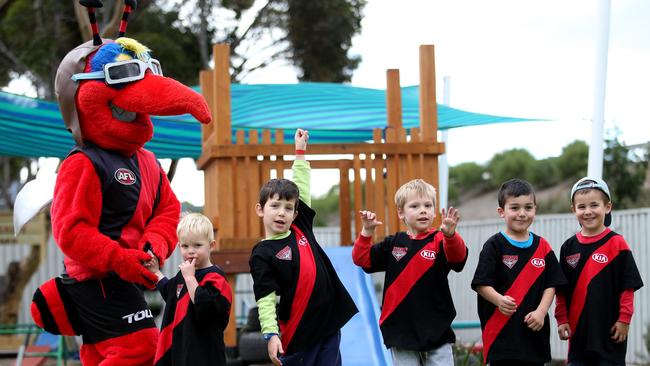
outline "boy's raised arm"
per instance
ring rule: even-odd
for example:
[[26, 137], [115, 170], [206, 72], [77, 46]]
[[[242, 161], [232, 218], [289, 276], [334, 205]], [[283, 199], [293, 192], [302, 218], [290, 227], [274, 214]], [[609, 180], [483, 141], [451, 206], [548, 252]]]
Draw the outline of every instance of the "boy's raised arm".
[[293, 180], [299, 189], [299, 198], [306, 204], [311, 207], [310, 178], [310, 166], [308, 161], [306, 161], [305, 156], [309, 135], [307, 130], [297, 129], [294, 137], [295, 145], [295, 159], [292, 167], [293, 175]]

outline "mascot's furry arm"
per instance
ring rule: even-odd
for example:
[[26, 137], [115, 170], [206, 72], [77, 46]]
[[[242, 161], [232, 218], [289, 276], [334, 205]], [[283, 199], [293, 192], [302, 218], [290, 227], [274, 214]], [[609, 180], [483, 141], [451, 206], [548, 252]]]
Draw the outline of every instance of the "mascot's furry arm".
[[[51, 209], [54, 237], [64, 254], [75, 262], [80, 263], [96, 273], [87, 273], [87, 270], [81, 271], [81, 279], [77, 273], [77, 268], [67, 264], [67, 269], [71, 276], [81, 280], [94, 274], [100, 275], [112, 270], [125, 280], [142, 284], [150, 287], [158, 280], [141, 263], [150, 259], [150, 255], [137, 248], [122, 248], [118, 242], [99, 232], [98, 228], [102, 209], [102, 196], [99, 178], [91, 161], [84, 154], [74, 154], [64, 160], [58, 175]], [[171, 236], [170, 240], [176, 237], [175, 231]], [[169, 231], [175, 226], [171, 223]], [[172, 215], [177, 216], [177, 209]]]

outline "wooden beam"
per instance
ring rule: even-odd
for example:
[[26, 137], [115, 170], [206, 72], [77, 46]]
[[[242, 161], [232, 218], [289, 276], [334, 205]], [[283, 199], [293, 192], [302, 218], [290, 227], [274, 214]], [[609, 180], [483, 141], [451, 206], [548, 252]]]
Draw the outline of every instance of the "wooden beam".
[[387, 107], [387, 126], [390, 128], [398, 128], [402, 127], [402, 103], [401, 96], [400, 77], [398, 69], [389, 69], [387, 72], [386, 109]]
[[231, 82], [229, 69], [230, 65], [230, 46], [227, 44], [217, 44], [213, 46], [213, 53], [214, 69], [213, 90], [215, 94], [214, 105], [216, 117], [213, 123], [217, 123], [214, 131], [217, 144], [231, 144], [232, 140], [231, 115], [231, 94], [230, 92]]
[[340, 230], [340, 244], [345, 245], [352, 241], [351, 230], [350, 205], [350, 194], [349, 169], [349, 165], [341, 161], [339, 167], [340, 178], [339, 187], [339, 192]]
[[[201, 70], [199, 76], [199, 80], [200, 84], [201, 92], [205, 99], [211, 112], [212, 117], [214, 122], [216, 120], [214, 104], [214, 84], [213, 80], [214, 74], [212, 70]], [[213, 132], [214, 128], [215, 122], [207, 124], [201, 124], [202, 138], [202, 143], [206, 143]]]
[[419, 100], [420, 126], [424, 142], [433, 142], [437, 141], [437, 111], [435, 73], [435, 66], [434, 45], [421, 45], [419, 49], [419, 65], [420, 73]]
[[[388, 152], [395, 154], [429, 154], [438, 155], [444, 152], [444, 144], [440, 143], [423, 142], [413, 143], [388, 142], [379, 144], [373, 143], [329, 144], [313, 144], [309, 145], [308, 155], [354, 154], [384, 154]], [[201, 168], [209, 163], [210, 159], [226, 157], [255, 156], [282, 155], [293, 155], [295, 152], [295, 146], [290, 144], [276, 145], [266, 145], [263, 143], [259, 145], [214, 145], [206, 146], [201, 156], [197, 161], [197, 165]]]

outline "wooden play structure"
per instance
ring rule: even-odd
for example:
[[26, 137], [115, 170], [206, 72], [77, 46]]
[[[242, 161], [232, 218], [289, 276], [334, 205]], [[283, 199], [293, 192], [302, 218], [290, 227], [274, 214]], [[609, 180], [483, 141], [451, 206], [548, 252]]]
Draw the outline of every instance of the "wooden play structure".
[[[249, 272], [248, 261], [252, 248], [263, 236], [262, 222], [254, 213], [260, 187], [271, 178], [284, 176], [284, 170], [291, 168], [294, 151], [293, 141], [284, 142], [284, 130], [236, 130], [234, 143], [232, 138], [229, 62], [229, 45], [214, 45], [214, 70], [202, 71], [200, 75], [201, 89], [212, 111], [213, 123], [202, 128], [202, 153], [196, 165], [205, 172], [205, 201], [204, 212], [213, 222], [217, 231], [218, 248], [211, 259], [226, 272], [231, 286], [235, 288], [235, 274]], [[373, 131], [374, 140], [368, 143], [310, 144], [306, 153], [313, 169], [338, 169], [340, 173], [340, 245], [350, 245], [354, 242], [352, 224], [357, 232], [361, 230], [360, 218], [356, 213], [363, 209], [374, 210], [384, 223], [375, 233], [375, 241], [400, 229], [393, 196], [400, 185], [414, 178], [421, 178], [438, 187], [438, 156], [444, 152], [444, 144], [437, 142], [437, 112], [435, 79], [434, 46], [424, 44], [420, 49], [420, 127], [407, 130], [402, 127], [402, 112], [399, 70], [387, 70], [387, 128]], [[231, 311], [231, 320], [225, 336], [226, 344], [233, 347], [236, 343], [235, 311]], [[309, 155], [345, 155], [344, 158], [333, 160], [312, 160]]]

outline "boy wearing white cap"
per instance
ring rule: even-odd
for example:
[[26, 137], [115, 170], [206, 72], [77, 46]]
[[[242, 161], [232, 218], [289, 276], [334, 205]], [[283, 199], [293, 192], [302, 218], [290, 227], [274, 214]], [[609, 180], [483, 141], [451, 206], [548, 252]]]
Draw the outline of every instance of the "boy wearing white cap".
[[633, 312], [634, 292], [644, 285], [629, 247], [623, 237], [610, 229], [612, 204], [610, 192], [606, 183], [601, 179], [590, 177], [583, 177], [571, 189], [571, 208], [581, 227], [580, 231], [565, 241], [560, 250], [560, 264], [568, 282], [568, 286], [558, 287], [557, 291], [555, 316], [558, 322], [558, 332], [561, 340], [570, 340], [568, 359], [570, 366], [595, 365], [625, 365], [625, 359], [629, 326]]

